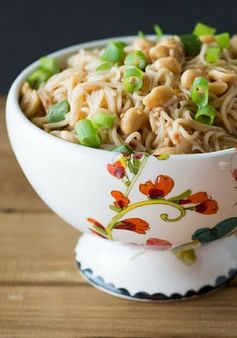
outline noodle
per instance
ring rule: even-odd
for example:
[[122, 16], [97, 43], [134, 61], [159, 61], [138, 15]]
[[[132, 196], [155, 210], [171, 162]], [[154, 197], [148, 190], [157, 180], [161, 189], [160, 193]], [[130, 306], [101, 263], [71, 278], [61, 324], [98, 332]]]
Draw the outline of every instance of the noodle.
[[[101, 50], [87, 51], [82, 49], [76, 54], [69, 57], [67, 61], [67, 68], [52, 76], [37, 89], [31, 88], [26, 81], [22, 84], [20, 104], [26, 115], [34, 124], [55, 136], [70, 142], [79, 143], [74, 128], [77, 122], [83, 119], [92, 119], [95, 114], [99, 113], [111, 114], [115, 116], [115, 124], [110, 130], [98, 130], [101, 141], [101, 149], [112, 149], [119, 144], [128, 144], [137, 151], [144, 151], [156, 154], [165, 152], [174, 153], [210, 152], [237, 146], [237, 59], [231, 47], [223, 50], [218, 60], [212, 63], [207, 61], [206, 56], [209, 46], [216, 46], [214, 42], [202, 44], [199, 54], [194, 57], [187, 57], [179, 37], [175, 36], [156, 43], [140, 37], [124, 49], [126, 53], [131, 53], [136, 50], [142, 50], [148, 62], [143, 72], [143, 86], [138, 90], [131, 93], [124, 89], [123, 82], [126, 65], [115, 64], [109, 69], [98, 71], [97, 67], [101, 64]], [[197, 70], [211, 83], [216, 81], [225, 82], [226, 90], [221, 93], [209, 91], [209, 103], [217, 110], [214, 124], [208, 125], [194, 120], [197, 109], [191, 98], [191, 88], [184, 84], [183, 75], [188, 70], [193, 71]], [[71, 109], [62, 120], [54, 122], [48, 121], [47, 114], [50, 106], [67, 99]], [[173, 95], [160, 104], [151, 104], [151, 93], [161, 86], [172, 88]], [[131, 132], [124, 133], [121, 122], [132, 107], [141, 114], [143, 119], [141, 125], [137, 121], [129, 125]], [[169, 57], [170, 65], [162, 65], [156, 60], [164, 59]], [[159, 56], [159, 46], [169, 54]], [[174, 68], [175, 62], [179, 65], [181, 72]], [[213, 75], [212, 70], [218, 71], [217, 78]]]

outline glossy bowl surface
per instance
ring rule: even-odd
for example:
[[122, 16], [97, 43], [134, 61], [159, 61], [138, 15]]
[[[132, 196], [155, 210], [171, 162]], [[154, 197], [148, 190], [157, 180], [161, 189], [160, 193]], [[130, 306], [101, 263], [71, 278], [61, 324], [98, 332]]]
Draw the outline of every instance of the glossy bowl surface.
[[[36, 61], [24, 70], [17, 78], [10, 89], [7, 101], [7, 126], [11, 143], [18, 161], [27, 178], [37, 193], [53, 211], [74, 227], [84, 232], [93, 232], [103, 237], [123, 242], [136, 244], [160, 250], [192, 248], [227, 236], [235, 232], [237, 221], [236, 213], [237, 191], [237, 153], [235, 148], [206, 154], [172, 155], [166, 160], [142, 154], [136, 154], [128, 156], [113, 152], [89, 148], [67, 142], [48, 134], [37, 127], [26, 118], [20, 108], [18, 103], [19, 91], [22, 81], [38, 66]], [[111, 38], [82, 44], [61, 50], [52, 54], [58, 58], [63, 66], [67, 57], [75, 52], [80, 48], [90, 49], [103, 47]], [[134, 37], [120, 37], [116, 40], [131, 41]]]

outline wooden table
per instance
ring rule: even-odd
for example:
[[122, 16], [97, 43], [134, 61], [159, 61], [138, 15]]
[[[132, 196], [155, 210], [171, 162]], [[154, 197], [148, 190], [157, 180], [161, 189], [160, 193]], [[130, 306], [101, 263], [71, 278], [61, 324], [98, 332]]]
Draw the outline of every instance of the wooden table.
[[23, 175], [16, 161], [9, 145], [5, 129], [4, 114], [5, 99], [1, 97], [0, 102], [0, 338], [65, 338], [88, 337], [176, 337], [187, 338], [198, 337], [237, 337], [237, 279], [233, 280], [226, 288], [214, 294], [199, 299], [182, 302], [157, 304], [133, 302], [113, 297], [95, 289], [85, 282], [78, 272], [74, 259], [73, 249], [80, 234], [50, 211], [46, 205], [38, 198]]

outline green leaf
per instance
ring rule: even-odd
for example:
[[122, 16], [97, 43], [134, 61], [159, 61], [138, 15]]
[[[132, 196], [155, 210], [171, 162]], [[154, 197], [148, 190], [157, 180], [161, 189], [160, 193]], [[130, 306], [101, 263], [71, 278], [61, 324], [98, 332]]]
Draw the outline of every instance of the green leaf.
[[179, 201], [187, 198], [192, 194], [192, 190], [190, 189], [188, 189], [182, 193], [178, 195], [168, 199], [168, 201]]
[[118, 212], [122, 211], [122, 209], [117, 207], [113, 205], [109, 205], [109, 208], [114, 211], [118, 213]]

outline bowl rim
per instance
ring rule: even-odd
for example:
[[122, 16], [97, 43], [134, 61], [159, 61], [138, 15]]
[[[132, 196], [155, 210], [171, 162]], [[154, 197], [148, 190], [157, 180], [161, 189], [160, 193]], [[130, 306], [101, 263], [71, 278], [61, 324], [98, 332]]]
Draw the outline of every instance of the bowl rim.
[[[14, 109], [14, 111], [21, 120], [25, 124], [33, 130], [37, 134], [42, 137], [48, 138], [50, 142], [55, 142], [62, 146], [71, 147], [71, 149], [75, 148], [75, 150], [84, 152], [90, 154], [98, 154], [106, 156], [111, 154], [112, 151], [98, 148], [92, 148], [83, 146], [79, 144], [72, 143], [54, 136], [46, 132], [37, 126], [33, 123], [26, 117], [19, 104], [19, 96], [20, 88], [27, 75], [31, 73], [37, 67], [39, 63], [39, 59], [38, 59], [23, 69], [15, 79], [12, 84], [10, 88], [7, 96], [6, 107], [6, 113], [11, 115], [11, 110]], [[128, 43], [138, 36], [135, 35], [131, 35], [127, 36], [119, 36], [102, 39], [94, 40], [76, 44], [50, 53], [46, 55], [52, 57], [57, 57], [61, 58], [66, 57], [75, 53], [80, 49], [92, 49], [101, 48], [106, 45], [110, 40], [115, 41], [122, 40]], [[178, 154], [173, 154], [169, 155], [169, 158], [190, 159], [219, 157], [225, 155], [233, 154], [236, 150], [235, 146], [227, 149], [210, 152], [202, 153]], [[153, 39], [155, 38], [155, 35], [147, 35], [148, 38]], [[149, 156], [155, 157], [153, 154], [149, 154]], [[11, 104], [11, 109], [9, 108]]]

